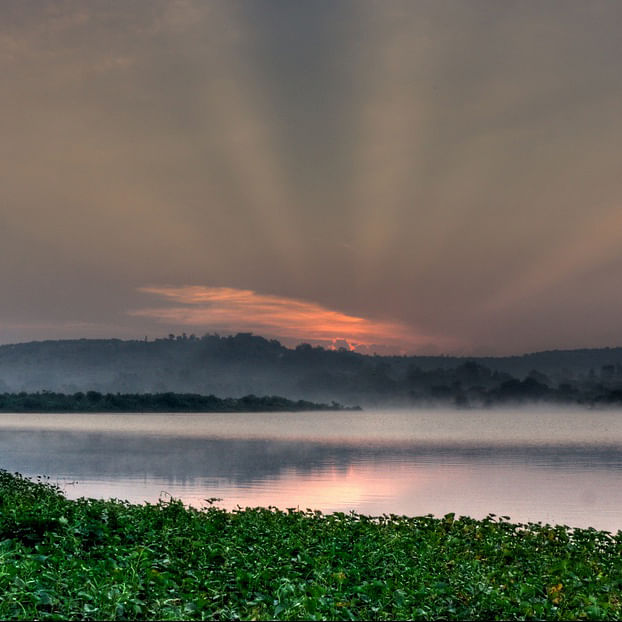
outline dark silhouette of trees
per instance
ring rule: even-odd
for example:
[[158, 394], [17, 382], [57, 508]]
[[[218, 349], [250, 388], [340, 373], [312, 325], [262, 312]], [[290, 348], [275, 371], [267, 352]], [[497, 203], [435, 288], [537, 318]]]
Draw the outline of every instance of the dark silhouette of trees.
[[[0, 392], [15, 394], [25, 390], [29, 395], [46, 391], [69, 395], [85, 393], [79, 400], [90, 407], [120, 408], [118, 397], [103, 398], [108, 395], [211, 395], [239, 399], [246, 395], [280, 395], [294, 402], [301, 399], [324, 403], [334, 400], [346, 404], [411, 406], [416, 405], [447, 404], [465, 407], [545, 401], [587, 404], [617, 404], [617, 392], [622, 391], [622, 348], [610, 349], [542, 352], [518, 357], [371, 356], [348, 350], [331, 350], [305, 343], [289, 349], [275, 340], [248, 333], [227, 336], [211, 335], [171, 335], [150, 341], [124, 341], [117, 339], [88, 339], [37, 342], [0, 346]], [[168, 397], [160, 397], [159, 403], [164, 409]]]
[[151, 394], [104, 394], [94, 391], [67, 394], [45, 391], [32, 394], [22, 392], [17, 394], [5, 393], [0, 395], [0, 412], [78, 412], [82, 413], [91, 412], [242, 412], [340, 410], [345, 408], [336, 402], [329, 404], [320, 404], [302, 400], [293, 401], [279, 396], [269, 396], [259, 397], [251, 394], [240, 398], [219, 398], [213, 395], [181, 394], [171, 392]]

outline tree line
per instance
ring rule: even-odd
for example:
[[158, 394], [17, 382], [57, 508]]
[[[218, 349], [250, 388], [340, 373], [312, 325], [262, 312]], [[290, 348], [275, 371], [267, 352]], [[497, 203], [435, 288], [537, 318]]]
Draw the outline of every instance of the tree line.
[[269, 396], [259, 397], [251, 394], [240, 398], [219, 398], [213, 395], [184, 394], [169, 392], [164, 393], [126, 394], [101, 393], [96, 391], [78, 392], [71, 394], [43, 391], [34, 393], [8, 393], [0, 394], [0, 412], [10, 413], [33, 412], [166, 412], [254, 412], [340, 410], [345, 408], [336, 402], [327, 404], [301, 400], [294, 401], [278, 396]]
[[377, 356], [344, 350], [331, 350], [307, 344], [288, 349], [277, 341], [246, 333], [233, 336], [171, 335], [165, 339], [133, 341], [110, 339], [61, 340], [0, 346], [0, 392], [10, 393], [51, 391], [70, 395], [91, 390], [103, 394], [187, 394], [223, 396], [265, 396], [278, 395], [293, 401], [301, 399], [321, 403], [359, 404], [365, 407], [381, 407], [423, 405], [436, 402], [475, 407], [525, 401], [546, 401], [587, 404], [616, 404], [622, 402], [622, 348], [543, 352], [513, 357]]

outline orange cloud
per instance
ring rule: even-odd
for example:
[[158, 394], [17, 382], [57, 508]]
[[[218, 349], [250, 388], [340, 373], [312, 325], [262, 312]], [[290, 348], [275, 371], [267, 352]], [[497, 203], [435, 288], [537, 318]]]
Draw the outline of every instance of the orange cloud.
[[338, 347], [366, 348], [374, 344], [390, 345], [401, 351], [423, 347], [448, 345], [447, 340], [433, 338], [417, 334], [411, 327], [399, 322], [380, 321], [349, 315], [326, 308], [316, 303], [291, 298], [260, 294], [253, 291], [224, 287], [186, 286], [182, 287], [142, 287], [139, 291], [158, 296], [173, 302], [174, 306], [153, 307], [129, 311], [131, 315], [151, 318], [164, 323], [189, 326], [220, 332], [255, 332], [263, 335], [302, 341], [328, 342]]

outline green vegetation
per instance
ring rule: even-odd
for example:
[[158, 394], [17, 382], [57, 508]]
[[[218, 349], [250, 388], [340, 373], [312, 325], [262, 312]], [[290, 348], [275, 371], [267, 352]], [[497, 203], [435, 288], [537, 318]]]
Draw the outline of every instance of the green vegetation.
[[46, 391], [35, 393], [22, 392], [15, 394], [8, 393], [0, 394], [0, 412], [10, 413], [33, 412], [165, 412], [259, 412], [333, 410], [349, 410], [335, 402], [329, 405], [302, 400], [294, 401], [278, 396], [257, 397], [251, 394], [241, 398], [218, 398], [213, 395], [181, 394], [172, 393], [144, 394], [102, 394], [96, 391], [78, 392], [70, 395]]
[[386, 516], [375, 518], [352, 514], [249, 509], [229, 512], [210, 506], [203, 510], [188, 509], [175, 500], [140, 506], [118, 501], [66, 500], [56, 487], [0, 471], [0, 619], [10, 619], [450, 619], [619, 619], [622, 614], [622, 534], [539, 524], [516, 525], [491, 516], [481, 521], [449, 515], [441, 519]]

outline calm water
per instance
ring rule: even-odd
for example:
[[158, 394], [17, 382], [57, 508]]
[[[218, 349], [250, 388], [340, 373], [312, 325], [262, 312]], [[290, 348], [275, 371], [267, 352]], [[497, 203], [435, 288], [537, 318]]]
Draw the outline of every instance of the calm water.
[[490, 512], [522, 522], [539, 521], [612, 530], [622, 529], [622, 412], [562, 411], [381, 411], [337, 413], [58, 415], [0, 415], [0, 468], [30, 476], [47, 475], [72, 498], [82, 496], [123, 498], [137, 503], [171, 495], [196, 506], [205, 506], [205, 499], [218, 497], [220, 507], [268, 506], [310, 508], [326, 511], [355, 511], [368, 514], [455, 514], [483, 517]]

